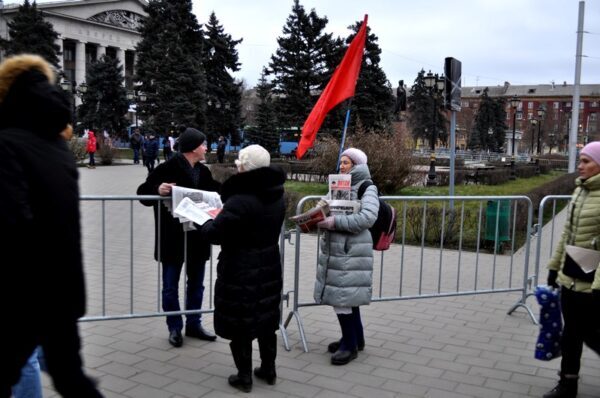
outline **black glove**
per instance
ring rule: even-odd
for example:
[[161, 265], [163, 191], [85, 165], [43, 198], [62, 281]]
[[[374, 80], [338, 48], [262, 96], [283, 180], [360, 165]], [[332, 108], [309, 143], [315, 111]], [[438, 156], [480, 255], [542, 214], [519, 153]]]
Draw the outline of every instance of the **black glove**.
[[547, 280], [547, 285], [555, 288], [556, 289], [560, 288], [556, 281], [558, 276], [558, 271], [554, 270], [549, 270]]

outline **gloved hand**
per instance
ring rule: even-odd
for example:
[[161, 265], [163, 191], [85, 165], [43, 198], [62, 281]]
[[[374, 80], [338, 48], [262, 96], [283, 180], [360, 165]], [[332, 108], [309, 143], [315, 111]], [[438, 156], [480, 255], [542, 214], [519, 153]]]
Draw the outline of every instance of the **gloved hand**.
[[558, 276], [558, 271], [554, 270], [549, 270], [547, 280], [547, 285], [555, 288], [556, 289], [560, 288], [556, 281]]
[[331, 230], [335, 229], [335, 221], [334, 216], [328, 216], [323, 220], [318, 223], [317, 224], [318, 227], [322, 229], [326, 229]]

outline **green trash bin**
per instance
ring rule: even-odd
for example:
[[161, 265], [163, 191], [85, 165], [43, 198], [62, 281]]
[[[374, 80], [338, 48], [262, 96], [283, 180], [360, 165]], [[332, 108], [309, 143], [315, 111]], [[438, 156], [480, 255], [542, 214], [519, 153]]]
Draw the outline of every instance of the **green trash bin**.
[[[485, 240], [495, 241], [499, 244], [506, 241], [510, 241], [510, 214], [511, 210], [510, 205], [510, 200], [490, 200], [487, 203], [486, 218]], [[497, 238], [496, 235], [496, 224], [498, 225], [497, 232]]]

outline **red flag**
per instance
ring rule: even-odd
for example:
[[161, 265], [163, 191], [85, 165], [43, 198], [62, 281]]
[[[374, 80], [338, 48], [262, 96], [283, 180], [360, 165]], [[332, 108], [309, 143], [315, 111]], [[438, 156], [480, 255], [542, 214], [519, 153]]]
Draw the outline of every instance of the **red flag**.
[[365, 15], [363, 23], [360, 29], [348, 48], [340, 64], [339, 64], [323, 92], [303, 125], [301, 138], [296, 153], [297, 158], [301, 159], [308, 149], [313, 146], [314, 141], [324, 119], [330, 110], [344, 100], [353, 96], [355, 92], [356, 83], [360, 70], [366, 37], [368, 15]]

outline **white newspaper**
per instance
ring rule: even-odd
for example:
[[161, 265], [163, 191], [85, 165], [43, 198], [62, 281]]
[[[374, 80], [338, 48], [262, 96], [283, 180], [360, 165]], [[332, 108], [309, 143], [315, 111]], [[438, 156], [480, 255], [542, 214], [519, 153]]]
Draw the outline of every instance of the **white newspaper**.
[[328, 199], [333, 200], [351, 200], [351, 174], [330, 174], [328, 178], [329, 185]]
[[[171, 194], [172, 198], [170, 202], [168, 200], [162, 201], [165, 205], [176, 218], [177, 216], [183, 225], [184, 231], [188, 231], [197, 229], [193, 225], [194, 220], [180, 214], [176, 211], [184, 199], [187, 199], [191, 202], [197, 205], [198, 209], [201, 211], [205, 210], [213, 213], [213, 219], [216, 214], [213, 209], [222, 209], [222, 204], [220, 196], [217, 192], [199, 190], [177, 186], [173, 186]], [[191, 208], [189, 203], [180, 209], [180, 213], [184, 211], [185, 207], [189, 213], [190, 210], [194, 216], [198, 214], [195, 209]], [[205, 219], [202, 224], [207, 221]]]
[[346, 215], [358, 213], [360, 209], [360, 202], [352, 200], [327, 200], [329, 207], [330, 215]]
[[188, 197], [184, 197], [176, 208], [174, 212], [181, 220], [191, 221], [199, 225], [203, 225], [207, 221], [215, 218], [220, 210], [220, 208], [211, 207], [208, 203], [203, 202], [197, 203], [193, 201]]

